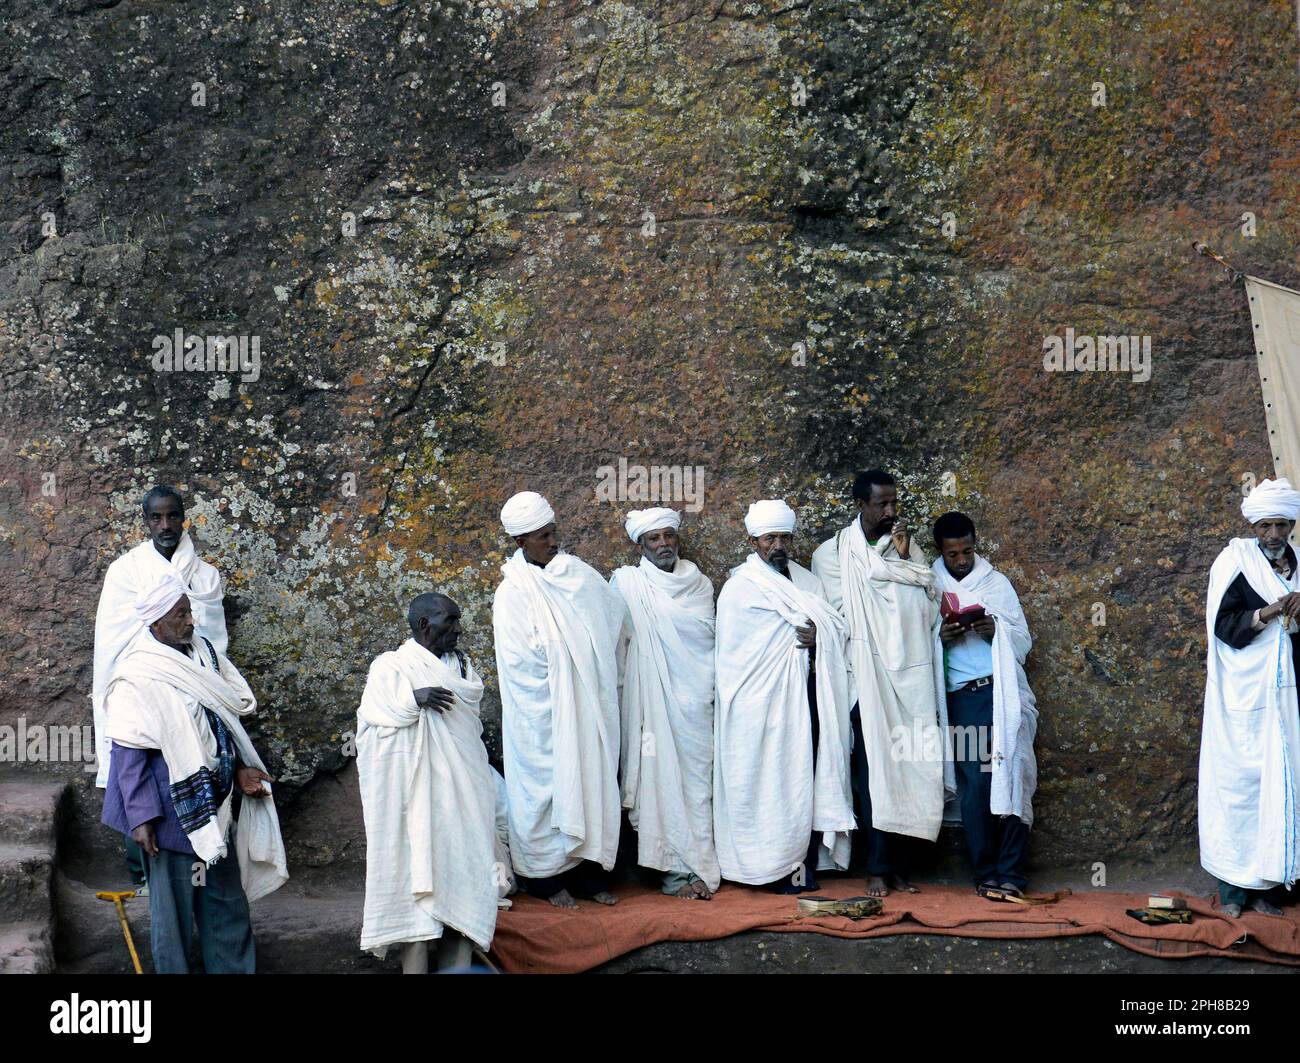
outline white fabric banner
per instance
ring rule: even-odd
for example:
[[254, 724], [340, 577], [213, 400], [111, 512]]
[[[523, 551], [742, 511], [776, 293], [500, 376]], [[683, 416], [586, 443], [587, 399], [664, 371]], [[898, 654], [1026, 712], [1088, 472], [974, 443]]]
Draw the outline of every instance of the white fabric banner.
[[1251, 314], [1270, 450], [1276, 476], [1295, 480], [1300, 473], [1300, 292], [1248, 275], [1245, 280]]

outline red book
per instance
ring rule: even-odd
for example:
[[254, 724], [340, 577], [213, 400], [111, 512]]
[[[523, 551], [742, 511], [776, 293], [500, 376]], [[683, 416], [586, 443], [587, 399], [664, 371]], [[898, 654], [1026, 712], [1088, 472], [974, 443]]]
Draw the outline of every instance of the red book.
[[955, 593], [943, 592], [941, 603], [941, 617], [945, 623], [956, 623], [968, 628], [976, 621], [983, 618], [986, 614], [985, 608], [981, 605], [977, 604], [961, 607], [959, 596]]

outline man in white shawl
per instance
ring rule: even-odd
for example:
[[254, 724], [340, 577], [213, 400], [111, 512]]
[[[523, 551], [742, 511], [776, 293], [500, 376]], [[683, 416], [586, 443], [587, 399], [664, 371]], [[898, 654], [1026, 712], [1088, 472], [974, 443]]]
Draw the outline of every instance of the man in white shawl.
[[1296, 553], [1287, 542], [1300, 512], [1300, 495], [1285, 478], [1260, 481], [1240, 506], [1253, 534], [1231, 540], [1211, 566], [1207, 596], [1207, 675], [1199, 772], [1199, 837], [1202, 866], [1219, 880], [1219, 897], [1224, 910], [1235, 919], [1245, 907], [1268, 914], [1282, 914], [1275, 903], [1300, 875], [1300, 724], [1297, 719], [1296, 664], [1300, 650], [1300, 581]]
[[484, 685], [470, 662], [456, 647], [461, 631], [459, 606], [443, 594], [425, 593], [412, 600], [407, 615], [412, 636], [396, 650], [380, 654], [371, 665], [358, 712], [357, 767], [367, 839], [366, 886], [361, 948], [383, 957], [391, 945], [400, 945], [403, 973], [427, 974], [430, 942], [436, 942], [438, 970], [467, 969], [472, 963], [472, 944], [487, 952], [495, 929], [500, 883], [506, 870], [497, 865], [495, 827], [496, 786], [483, 742], [480, 708]]
[[624, 601], [593, 568], [557, 547], [555, 514], [548, 502], [534, 491], [515, 494], [503, 508], [500, 520], [519, 548], [501, 568], [503, 579], [495, 594], [493, 606], [494, 643], [502, 703], [502, 732], [512, 863], [522, 888], [560, 908], [576, 908], [575, 895], [614, 905], [607, 873], [615, 863], [621, 824], [621, 805], [618, 781], [619, 719], [617, 649], [626, 617]]
[[1019, 599], [1010, 581], [977, 552], [975, 523], [964, 513], [946, 512], [934, 522], [933, 535], [938, 556], [933, 565], [936, 584], [947, 605], [938, 635], [945, 671], [948, 717], [959, 789], [960, 812], [977, 891], [993, 900], [1022, 896], [1027, 882], [1025, 871], [1037, 773], [1033, 746], [1039, 713], [1023, 667], [1032, 641]]
[[712, 584], [692, 561], [679, 557], [680, 514], [668, 507], [629, 511], [625, 523], [626, 533], [641, 549], [640, 565], [619, 567], [609, 583], [626, 600], [631, 620], [630, 637], [623, 648], [621, 777], [623, 804], [637, 833], [639, 865], [663, 871], [662, 893], [689, 899], [710, 900], [720, 881], [712, 821], [714, 664], [714, 604]]
[[933, 647], [939, 619], [938, 597], [929, 563], [898, 515], [898, 493], [894, 476], [878, 468], [858, 474], [852, 491], [858, 513], [853, 523], [816, 549], [811, 569], [821, 579], [830, 602], [843, 613], [849, 626], [849, 659], [859, 701], [853, 717], [854, 772], [858, 802], [859, 837], [866, 836], [866, 893], [884, 897], [891, 889], [917, 892], [907, 879], [916, 839], [932, 842], [938, 837], [948, 794], [955, 791], [955, 773], [946, 756], [947, 723], [941, 659]]
[[137, 632], [115, 666], [106, 694], [107, 732], [113, 744], [103, 821], [138, 841], [146, 856], [154, 968], [157, 973], [188, 973], [194, 922], [206, 973], [254, 973], [255, 952], [248, 904], [280, 887], [288, 876], [279, 824], [265, 768], [241, 722], [257, 708], [255, 698], [235, 666], [207, 639], [196, 635], [186, 586], [175, 573], [166, 572], [136, 600]]
[[157, 582], [164, 573], [174, 572], [186, 586], [197, 634], [208, 639], [220, 655], [227, 652], [227, 632], [222, 600], [221, 576], [214, 567], [197, 556], [193, 542], [186, 531], [183, 497], [171, 486], [156, 486], [145, 495], [142, 503], [144, 528], [149, 538], [114, 561], [107, 569], [96, 616], [92, 690], [92, 709], [97, 751], [96, 786], [104, 788], [108, 780], [110, 742], [104, 728], [104, 698], [114, 664], [139, 628], [134, 606], [139, 595]]
[[717, 601], [714, 824], [722, 878], [790, 894], [817, 889], [816, 873], [821, 868], [847, 869], [853, 820], [849, 757], [851, 699], [845, 652], [846, 628], [840, 615], [829, 605], [818, 577], [789, 559], [797, 518], [784, 500], [762, 500], [750, 506], [744, 522], [754, 551], [730, 573]]

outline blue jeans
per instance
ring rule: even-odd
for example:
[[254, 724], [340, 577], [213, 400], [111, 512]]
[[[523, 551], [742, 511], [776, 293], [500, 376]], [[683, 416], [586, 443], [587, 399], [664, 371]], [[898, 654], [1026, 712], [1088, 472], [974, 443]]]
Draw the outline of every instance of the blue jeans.
[[982, 770], [988, 759], [993, 725], [993, 683], [974, 690], [961, 689], [947, 693], [949, 724], [953, 727], [986, 729], [977, 733], [989, 736], [978, 743], [978, 757], [962, 756], [971, 751], [968, 743], [956, 742], [956, 767], [959, 780], [961, 817], [976, 883], [1010, 884], [1022, 889], [1028, 884], [1024, 871], [1028, 847], [1029, 829], [1017, 816], [994, 816], [991, 811], [992, 772]]
[[197, 923], [203, 967], [208, 974], [239, 973], [253, 974], [255, 970], [255, 949], [248, 904], [242, 886], [232, 835], [227, 856], [204, 870], [197, 886], [195, 880], [203, 866], [197, 856], [160, 848], [156, 857], [146, 854], [151, 922], [151, 943], [155, 972], [188, 974], [193, 930]]

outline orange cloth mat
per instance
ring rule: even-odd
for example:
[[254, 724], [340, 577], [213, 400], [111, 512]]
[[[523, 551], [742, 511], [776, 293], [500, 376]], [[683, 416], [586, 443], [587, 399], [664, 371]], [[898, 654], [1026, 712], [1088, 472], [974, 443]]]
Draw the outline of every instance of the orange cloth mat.
[[[893, 893], [885, 899], [882, 915], [857, 921], [844, 917], [796, 916], [796, 898], [725, 883], [711, 902], [687, 901], [639, 885], [616, 888], [619, 903], [613, 907], [581, 900], [577, 911], [556, 909], [545, 901], [517, 894], [513, 909], [499, 913], [492, 953], [503, 968], [510, 973], [579, 973], [656, 942], [714, 940], [746, 931], [814, 932], [848, 939], [923, 933], [994, 939], [1047, 938], [1097, 934], [1134, 951], [1162, 958], [1219, 956], [1300, 966], [1300, 908], [1286, 908], [1281, 918], [1250, 912], [1235, 920], [1228, 919], [1211, 899], [1173, 892], [1187, 900], [1194, 916], [1189, 924], [1148, 926], [1128, 916], [1125, 910], [1145, 906], [1149, 895], [1086, 890], [1045, 905], [1029, 907], [981, 898], [971, 888], [922, 884], [920, 894]], [[816, 895], [843, 898], [864, 894], [862, 879], [825, 880]]]

